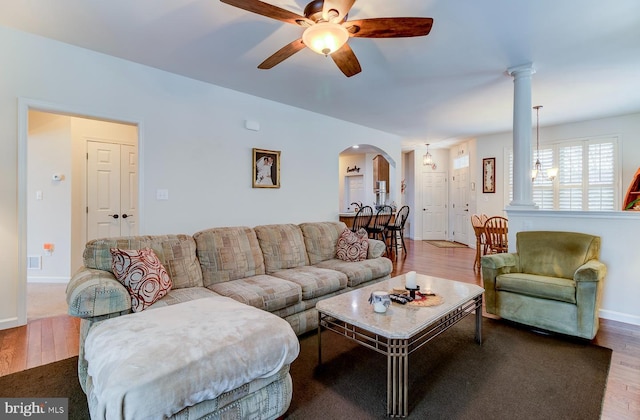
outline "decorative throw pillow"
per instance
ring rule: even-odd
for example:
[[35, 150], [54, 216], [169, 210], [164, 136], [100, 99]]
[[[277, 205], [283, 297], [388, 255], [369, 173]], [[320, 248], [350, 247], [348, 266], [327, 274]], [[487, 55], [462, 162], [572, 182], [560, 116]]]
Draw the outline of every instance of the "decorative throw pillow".
[[132, 307], [133, 312], [139, 312], [145, 309], [164, 296], [171, 290], [172, 282], [165, 267], [163, 266], [155, 253], [152, 249], [148, 248], [137, 250], [124, 250], [111, 247], [110, 251], [112, 255], [112, 269], [115, 276], [127, 289], [131, 297]]
[[357, 261], [362, 261], [367, 259], [369, 243], [366, 230], [361, 228], [357, 232], [353, 232], [347, 228], [345, 228], [338, 238], [336, 255], [339, 260], [354, 262]]

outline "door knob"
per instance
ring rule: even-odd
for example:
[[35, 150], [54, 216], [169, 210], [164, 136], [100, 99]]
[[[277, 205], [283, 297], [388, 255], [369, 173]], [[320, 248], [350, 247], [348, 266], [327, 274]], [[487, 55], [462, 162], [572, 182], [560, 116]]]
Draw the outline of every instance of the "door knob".
[[111, 215], [107, 215], [115, 219], [118, 219], [119, 217], [119, 215], [118, 214], [115, 214]]
[[129, 218], [127, 217], [131, 217], [134, 215], [130, 215], [124, 214], [122, 216], [123, 219]]

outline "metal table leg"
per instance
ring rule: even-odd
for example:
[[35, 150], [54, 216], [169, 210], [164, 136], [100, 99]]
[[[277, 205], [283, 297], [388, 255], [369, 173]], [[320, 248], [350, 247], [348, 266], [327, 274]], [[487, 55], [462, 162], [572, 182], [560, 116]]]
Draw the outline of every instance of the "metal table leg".
[[387, 357], [387, 415], [394, 417], [406, 417], [408, 414], [408, 359], [409, 341], [402, 339], [390, 339]]
[[476, 326], [475, 333], [475, 341], [479, 344], [483, 343], [482, 342], [482, 295], [479, 295], [475, 300], [476, 304], [475, 313]]
[[321, 346], [322, 346], [321, 339], [321, 329], [322, 325], [321, 324], [321, 320], [322, 316], [320, 312], [318, 312], [318, 330], [317, 334], [318, 340], [318, 365], [322, 365], [322, 361]]

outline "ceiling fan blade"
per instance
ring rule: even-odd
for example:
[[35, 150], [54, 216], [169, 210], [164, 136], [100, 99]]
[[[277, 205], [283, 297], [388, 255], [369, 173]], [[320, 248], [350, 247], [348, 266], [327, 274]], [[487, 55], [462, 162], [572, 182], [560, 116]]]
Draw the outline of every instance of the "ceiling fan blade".
[[[323, 7], [323, 18], [328, 21], [330, 20], [339, 22], [343, 21], [346, 17], [351, 8], [355, 2], [355, 0], [324, 0]], [[333, 16], [335, 15], [329, 12], [334, 9], [336, 13], [337, 11], [337, 16]]]
[[304, 26], [314, 25], [312, 21], [303, 16], [264, 2], [257, 0], [219, 0], [222, 2], [241, 9], [245, 10], [267, 17], [282, 21], [288, 23]]
[[380, 38], [415, 37], [428, 35], [431, 30], [433, 23], [433, 18], [409, 17], [392, 17], [390, 18], [376, 18], [348, 21], [342, 25], [346, 27], [353, 37]]
[[361, 72], [361, 67], [358, 60], [348, 43], [345, 43], [342, 47], [331, 55], [332, 58], [340, 70], [348, 77], [353, 76]]
[[270, 69], [281, 62], [288, 58], [305, 47], [305, 45], [302, 41], [302, 39], [298, 39], [286, 45], [275, 53], [269, 57], [258, 66], [259, 69]]

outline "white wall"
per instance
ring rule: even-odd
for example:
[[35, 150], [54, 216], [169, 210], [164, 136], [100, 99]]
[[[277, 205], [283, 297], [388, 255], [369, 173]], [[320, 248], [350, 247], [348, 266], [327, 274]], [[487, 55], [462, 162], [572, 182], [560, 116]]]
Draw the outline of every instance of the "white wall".
[[[24, 176], [18, 163], [22, 155], [18, 124], [19, 114], [18, 100], [46, 110], [59, 108], [77, 114], [139, 124], [141, 144], [141, 234], [190, 233], [213, 226], [247, 225], [252, 226], [268, 223], [338, 220], [338, 154], [359, 138], [366, 138], [368, 143], [386, 151], [397, 163], [400, 158], [400, 139], [396, 136], [197, 81], [0, 26], [0, 165], [3, 175], [0, 181], [0, 238], [3, 248], [0, 258], [3, 274], [0, 278], [0, 328], [8, 328], [26, 322], [26, 310], [20, 296], [24, 294], [26, 249], [20, 239], [24, 227], [18, 224], [27, 217], [18, 213], [18, 177]], [[281, 151], [281, 189], [251, 189], [251, 151], [253, 147]], [[245, 119], [259, 121], [261, 129], [257, 132], [244, 129]], [[169, 201], [156, 200], [156, 189], [169, 189]]]
[[[29, 116], [28, 149], [27, 204], [28, 209], [27, 250], [28, 256], [41, 257], [41, 269], [27, 270], [28, 282], [67, 282], [70, 276], [70, 268], [69, 264], [71, 252], [70, 244], [72, 179], [71, 172], [72, 165], [71, 150], [71, 130], [70, 117], [36, 112], [31, 112]], [[46, 243], [54, 244], [54, 252], [46, 253], [42, 247]], [[59, 181], [54, 181], [51, 177], [55, 174], [60, 174], [64, 177]]]

